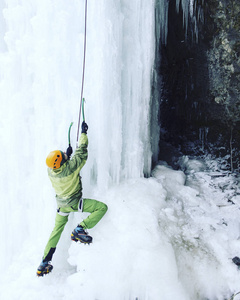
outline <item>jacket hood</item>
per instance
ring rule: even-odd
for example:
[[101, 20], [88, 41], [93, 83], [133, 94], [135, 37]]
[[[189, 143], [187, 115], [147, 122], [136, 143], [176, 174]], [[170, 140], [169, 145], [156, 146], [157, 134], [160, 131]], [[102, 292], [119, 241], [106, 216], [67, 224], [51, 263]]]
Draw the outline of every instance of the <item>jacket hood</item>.
[[66, 167], [67, 160], [60, 168], [56, 169], [54, 169], [48, 168], [49, 173], [53, 174], [52, 175], [52, 176], [57, 175], [61, 173], [62, 173], [62, 172]]

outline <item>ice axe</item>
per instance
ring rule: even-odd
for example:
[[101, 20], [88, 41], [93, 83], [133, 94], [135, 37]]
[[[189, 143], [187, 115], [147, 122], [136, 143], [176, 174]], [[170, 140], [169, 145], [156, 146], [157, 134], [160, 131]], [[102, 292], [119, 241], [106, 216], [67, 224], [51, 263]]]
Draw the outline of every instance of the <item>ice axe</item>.
[[85, 98], [83, 98], [82, 101], [82, 112], [83, 122], [85, 122], [85, 118], [84, 109]]
[[69, 127], [68, 134], [68, 142], [69, 146], [66, 151], [66, 153], [69, 159], [71, 157], [72, 151], [71, 142], [70, 138], [70, 134], [71, 128], [73, 124], [73, 123], [72, 121]]
[[73, 124], [73, 123], [72, 121], [69, 127], [68, 134], [68, 140], [69, 146], [71, 146], [70, 135], [71, 128]]

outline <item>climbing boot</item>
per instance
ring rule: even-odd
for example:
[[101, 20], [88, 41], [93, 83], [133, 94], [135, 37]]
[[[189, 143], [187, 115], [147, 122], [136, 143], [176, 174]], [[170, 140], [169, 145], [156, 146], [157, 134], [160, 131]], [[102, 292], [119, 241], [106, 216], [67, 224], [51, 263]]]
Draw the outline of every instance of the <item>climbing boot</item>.
[[49, 263], [51, 262], [46, 261], [44, 262], [42, 261], [37, 270], [37, 273], [36, 273], [38, 277], [42, 277], [42, 276], [47, 274], [51, 272], [53, 268], [53, 266]]
[[92, 237], [88, 235], [88, 233], [84, 230], [82, 226], [78, 225], [73, 231], [71, 235], [71, 239], [76, 242], [78, 242], [78, 241], [82, 243], [88, 244], [92, 243]]

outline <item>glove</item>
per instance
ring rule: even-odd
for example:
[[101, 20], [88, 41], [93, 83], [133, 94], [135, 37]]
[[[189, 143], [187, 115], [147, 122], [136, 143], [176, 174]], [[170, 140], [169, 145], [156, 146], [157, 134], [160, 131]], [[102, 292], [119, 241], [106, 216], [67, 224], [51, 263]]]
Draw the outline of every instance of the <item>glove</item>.
[[66, 151], [66, 153], [68, 157], [69, 158], [70, 158], [73, 151], [71, 146], [69, 144], [69, 146]]
[[84, 120], [82, 123], [82, 133], [83, 133], [87, 134], [88, 126], [85, 122]]

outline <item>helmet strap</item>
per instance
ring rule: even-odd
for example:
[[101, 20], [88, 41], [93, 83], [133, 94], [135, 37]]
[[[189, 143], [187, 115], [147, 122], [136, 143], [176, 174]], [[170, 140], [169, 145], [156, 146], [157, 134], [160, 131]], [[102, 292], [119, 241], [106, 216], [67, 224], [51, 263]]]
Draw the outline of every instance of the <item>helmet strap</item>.
[[63, 152], [61, 151], [60, 151], [62, 156], [62, 160], [60, 164], [61, 167], [67, 160], [66, 161], [65, 156]]

